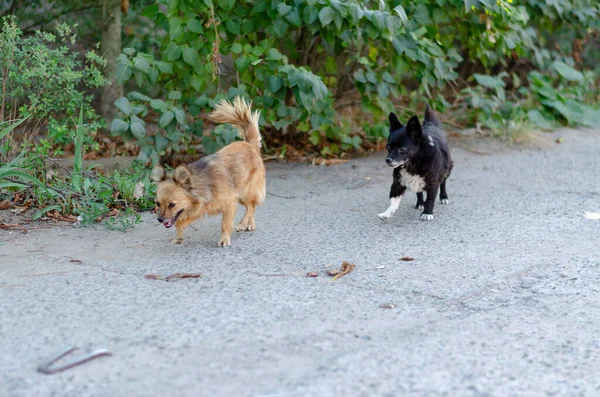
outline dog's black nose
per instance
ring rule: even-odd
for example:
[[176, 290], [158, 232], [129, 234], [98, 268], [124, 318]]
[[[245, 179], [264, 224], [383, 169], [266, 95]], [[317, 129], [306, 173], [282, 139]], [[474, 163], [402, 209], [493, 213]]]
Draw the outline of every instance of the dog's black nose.
[[157, 220], [161, 223], [162, 223], [164, 219], [161, 217], [160, 216]]
[[386, 163], [389, 165], [391, 165], [392, 161], [392, 159], [388, 157], [387, 159], [386, 157]]

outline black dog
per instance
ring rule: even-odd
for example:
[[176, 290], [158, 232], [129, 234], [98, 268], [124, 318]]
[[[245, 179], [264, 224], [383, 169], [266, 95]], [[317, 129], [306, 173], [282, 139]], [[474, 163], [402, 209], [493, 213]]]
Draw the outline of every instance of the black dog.
[[[378, 216], [383, 220], [389, 219], [396, 211], [406, 190], [417, 192], [417, 203], [415, 208], [422, 209], [421, 220], [432, 220], [435, 198], [439, 189], [441, 203], [446, 205], [449, 201], [446, 189], [446, 180], [450, 175], [453, 165], [445, 134], [441, 129], [441, 126], [434, 113], [427, 104], [422, 127], [417, 116], [412, 116], [406, 126], [402, 125], [394, 113], [389, 114], [390, 132], [387, 145], [388, 153], [386, 163], [393, 168], [393, 182], [390, 193], [390, 207]], [[427, 199], [423, 201], [423, 191], [427, 191]]]

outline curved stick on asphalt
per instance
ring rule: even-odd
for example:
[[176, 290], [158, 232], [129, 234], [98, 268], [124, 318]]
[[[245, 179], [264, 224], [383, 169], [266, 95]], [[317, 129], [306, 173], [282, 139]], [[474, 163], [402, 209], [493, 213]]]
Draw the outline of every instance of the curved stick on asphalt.
[[64, 371], [71, 368], [82, 364], [86, 362], [102, 356], [109, 356], [113, 354], [105, 349], [99, 349], [85, 355], [77, 359], [73, 360], [62, 366], [51, 368], [54, 363], [78, 349], [77, 347], [72, 347], [61, 354], [47, 363], [38, 367], [37, 371], [43, 374], [53, 374]]

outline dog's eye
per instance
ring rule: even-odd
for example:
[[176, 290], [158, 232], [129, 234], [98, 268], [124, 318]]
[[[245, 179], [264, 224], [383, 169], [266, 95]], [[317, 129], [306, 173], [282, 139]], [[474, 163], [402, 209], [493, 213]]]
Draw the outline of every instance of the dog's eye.
[[400, 148], [399, 151], [401, 153], [405, 153], [409, 150], [406, 148]]
[[170, 203], [169, 206], [170, 209], [174, 208], [176, 204], [174, 203]]
[[160, 207], [160, 203], [159, 202], [155, 202], [156, 206], [159, 207]]

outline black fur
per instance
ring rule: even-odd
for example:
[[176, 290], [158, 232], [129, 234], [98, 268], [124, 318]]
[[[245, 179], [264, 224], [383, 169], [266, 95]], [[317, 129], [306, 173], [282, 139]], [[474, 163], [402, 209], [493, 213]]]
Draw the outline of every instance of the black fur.
[[[393, 112], [389, 114], [390, 132], [387, 145], [388, 155], [385, 161], [390, 167], [394, 167], [393, 176], [393, 181], [390, 192], [390, 199], [401, 197], [410, 186], [410, 179], [415, 176], [422, 178], [424, 184], [418, 187], [416, 208], [423, 208], [422, 219], [429, 219], [423, 215], [432, 215], [436, 196], [439, 190], [440, 201], [447, 202], [448, 196], [446, 189], [446, 181], [452, 171], [453, 163], [445, 134], [441, 128], [441, 124], [434, 113], [427, 104], [424, 119], [422, 126], [417, 116], [412, 116], [405, 127]], [[424, 201], [423, 190], [428, 194]], [[402, 174], [409, 178], [403, 180]], [[419, 184], [413, 184], [413, 188]]]

